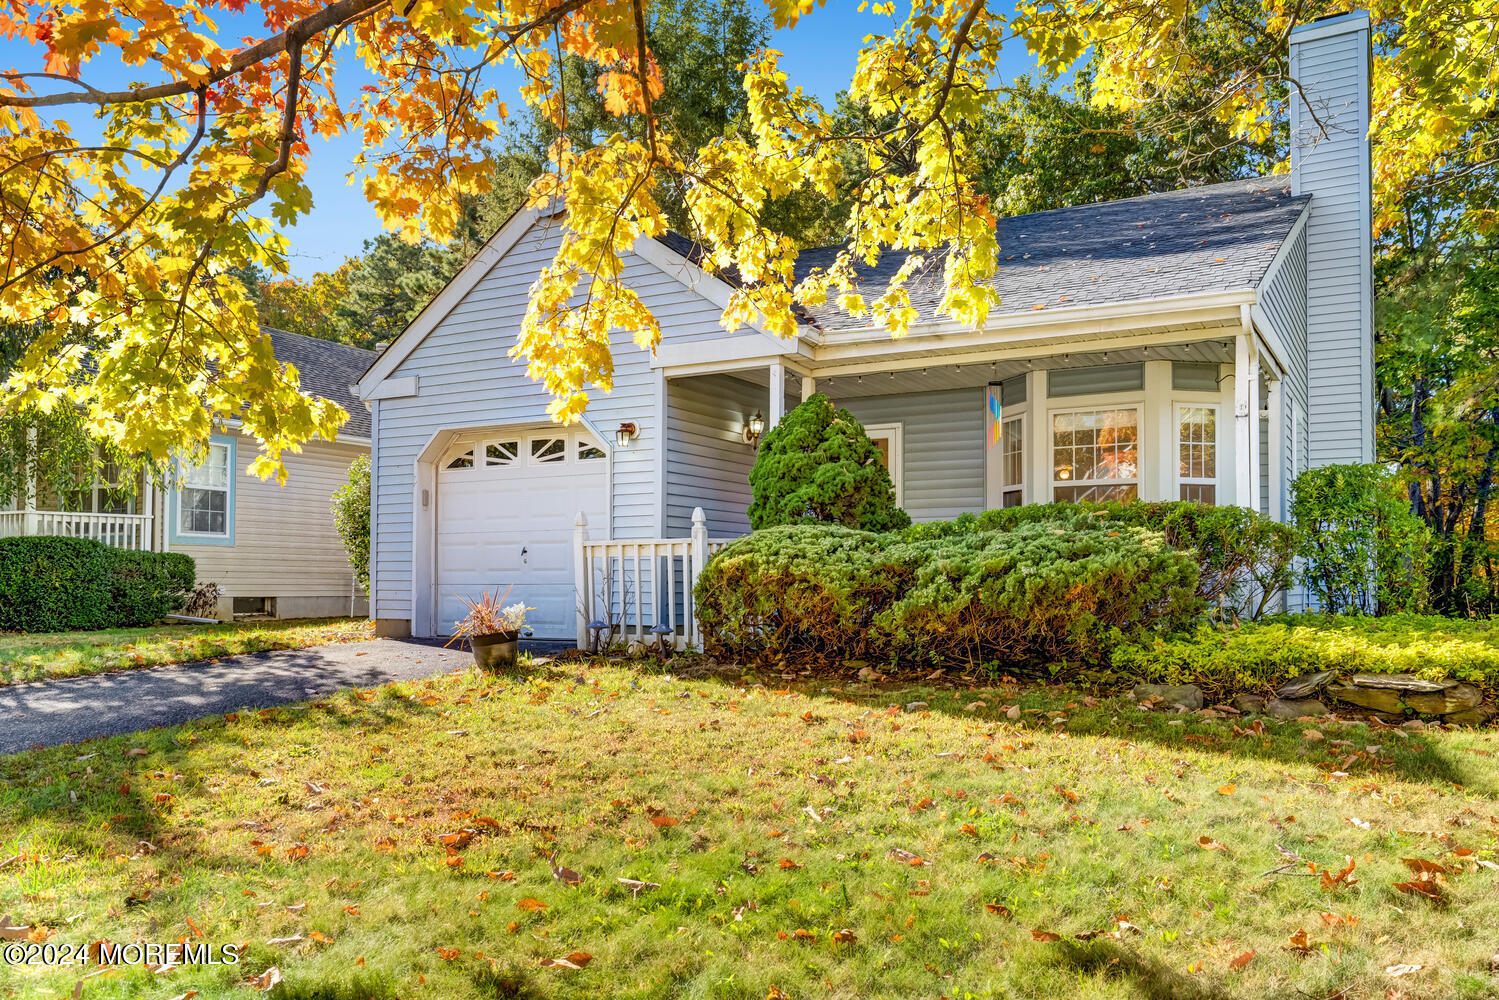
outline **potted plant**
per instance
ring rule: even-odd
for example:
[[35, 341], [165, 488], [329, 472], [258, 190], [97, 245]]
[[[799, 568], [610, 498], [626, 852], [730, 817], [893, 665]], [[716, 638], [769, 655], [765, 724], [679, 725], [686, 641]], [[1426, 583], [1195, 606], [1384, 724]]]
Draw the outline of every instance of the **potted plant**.
[[517, 657], [519, 633], [524, 627], [527, 612], [535, 609], [518, 602], [505, 607], [504, 602], [509, 593], [508, 587], [505, 594], [492, 597], [487, 588], [477, 601], [466, 598], [461, 599], [468, 611], [464, 618], [454, 623], [453, 641], [467, 640], [477, 665], [486, 670], [514, 666]]

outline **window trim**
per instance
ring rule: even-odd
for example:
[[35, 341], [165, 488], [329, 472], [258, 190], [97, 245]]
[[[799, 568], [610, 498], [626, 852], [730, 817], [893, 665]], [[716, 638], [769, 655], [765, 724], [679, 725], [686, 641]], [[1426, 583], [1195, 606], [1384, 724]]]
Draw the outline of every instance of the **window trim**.
[[226, 435], [210, 435], [209, 443], [223, 445], [227, 447], [226, 508], [225, 533], [185, 532], [181, 530], [180, 519], [182, 506], [181, 497], [186, 468], [181, 458], [177, 460], [176, 469], [179, 484], [172, 490], [168, 525], [171, 543], [185, 545], [210, 545], [233, 546], [235, 541], [236, 479], [237, 461], [236, 438]]
[[903, 481], [904, 475], [903, 452], [903, 422], [884, 423], [863, 425], [866, 435], [872, 440], [883, 438], [888, 440], [889, 465], [887, 469], [893, 485], [896, 505], [903, 506]]
[[[1168, 460], [1173, 471], [1172, 501], [1181, 501], [1182, 485], [1211, 486], [1214, 491], [1213, 506], [1219, 503], [1220, 482], [1218, 473], [1222, 466], [1222, 415], [1221, 404], [1203, 401], [1175, 400], [1172, 404], [1172, 450]], [[1212, 411], [1214, 426], [1214, 439], [1212, 443], [1215, 474], [1211, 477], [1189, 477], [1181, 475], [1180, 447], [1183, 443], [1181, 437], [1182, 412], [1188, 408]]]
[[[1029, 411], [1022, 410], [1021, 412], [1002, 415], [1000, 422], [1001, 428], [999, 448], [998, 491], [999, 507], [1004, 507], [1004, 500], [1006, 493], [1019, 490], [1022, 505], [1028, 501], [1027, 469], [1028, 449], [1027, 439], [1029, 418]], [[1004, 481], [1005, 475], [1006, 448], [1009, 441], [1003, 430], [1004, 426], [1013, 422], [1019, 423], [1019, 431], [1015, 436], [1018, 440], [1020, 447], [1020, 479], [1018, 483], [1008, 484]]]
[[[1144, 473], [1147, 462], [1147, 450], [1145, 446], [1145, 407], [1143, 401], [1114, 401], [1074, 407], [1048, 408], [1046, 421], [1050, 438], [1046, 445], [1048, 477], [1048, 502], [1056, 502], [1056, 491], [1058, 486], [1099, 486], [1103, 487], [1127, 485], [1134, 485], [1136, 493], [1136, 500], [1140, 498], [1145, 479]], [[1130, 410], [1136, 414], [1136, 468], [1134, 477], [1128, 479], [1120, 478], [1096, 480], [1056, 479], [1055, 445], [1055, 417], [1079, 413]]]

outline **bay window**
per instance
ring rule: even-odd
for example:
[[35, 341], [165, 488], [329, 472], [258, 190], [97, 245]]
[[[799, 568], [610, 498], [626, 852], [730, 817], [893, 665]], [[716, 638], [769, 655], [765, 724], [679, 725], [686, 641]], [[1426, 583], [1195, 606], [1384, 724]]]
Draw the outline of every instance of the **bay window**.
[[1137, 407], [1112, 408], [1059, 412], [1052, 413], [1052, 445], [1053, 497], [1058, 501], [1137, 500], [1139, 488], [1139, 434], [1140, 412]]
[[1184, 405], [1177, 408], [1178, 497], [1185, 501], [1197, 501], [1211, 504], [1216, 502], [1216, 407], [1210, 406]]

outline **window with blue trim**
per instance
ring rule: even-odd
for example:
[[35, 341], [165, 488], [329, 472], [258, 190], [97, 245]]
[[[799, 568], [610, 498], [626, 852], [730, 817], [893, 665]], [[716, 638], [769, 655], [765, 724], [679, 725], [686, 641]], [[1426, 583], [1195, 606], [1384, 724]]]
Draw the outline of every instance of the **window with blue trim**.
[[230, 530], [230, 499], [232, 467], [232, 447], [229, 443], [211, 442], [203, 462], [197, 466], [184, 469], [177, 511], [177, 534], [184, 536], [228, 537]]

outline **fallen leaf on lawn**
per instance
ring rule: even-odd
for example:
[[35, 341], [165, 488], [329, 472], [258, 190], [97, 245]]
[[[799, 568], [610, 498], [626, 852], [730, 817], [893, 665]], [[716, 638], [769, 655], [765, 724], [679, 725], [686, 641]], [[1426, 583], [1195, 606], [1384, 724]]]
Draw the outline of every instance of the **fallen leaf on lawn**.
[[504, 881], [512, 881], [516, 878], [514, 872], [509, 869], [504, 871], [489, 871], [485, 873], [488, 878]]
[[1307, 729], [1302, 732], [1302, 738], [1307, 741], [1316, 742], [1324, 740], [1324, 734], [1315, 729]]
[[459, 957], [461, 953], [461, 949], [449, 949], [438, 946], [437, 949], [440, 957], [445, 961], [452, 961]]
[[1322, 912], [1320, 916], [1325, 925], [1332, 926], [1343, 924], [1350, 926], [1356, 925], [1359, 921], [1359, 918], [1351, 914], [1340, 917], [1333, 913], [1329, 912]]
[[282, 975], [278, 967], [272, 965], [261, 974], [249, 980], [248, 985], [262, 992], [271, 990], [282, 981]]
[[1053, 787], [1058, 794], [1069, 803], [1075, 804], [1080, 801], [1080, 796], [1076, 792], [1058, 785]]
[[320, 782], [310, 781], [305, 781], [306, 790], [311, 794], [324, 794], [328, 792], [328, 786]]
[[1217, 791], [1219, 795], [1228, 796], [1233, 796], [1236, 792], [1236, 785], [1232, 783], [1228, 783], [1219, 787]]
[[1403, 963], [1385, 967], [1385, 971], [1387, 975], [1396, 978], [1421, 971], [1426, 966], [1418, 964], [1409, 964]]
[[1230, 970], [1235, 971], [1242, 970], [1255, 956], [1256, 952], [1252, 949], [1236, 957], [1230, 961], [1229, 966]]
[[309, 854], [309, 848], [304, 844], [298, 843], [287, 849], [287, 857], [292, 860], [302, 860]]
[[857, 936], [853, 930], [848, 928], [844, 928], [837, 931], [833, 934], [833, 940], [838, 943], [855, 943], [857, 940]]
[[817, 939], [816, 933], [802, 928], [798, 928], [793, 932], [792, 936], [795, 940], [807, 943], [814, 943]]
[[579, 873], [564, 866], [554, 866], [552, 870], [554, 877], [569, 886], [574, 887], [581, 886], [583, 879]]
[[1032, 928], [1031, 933], [1033, 939], [1039, 942], [1055, 942], [1061, 940], [1061, 935], [1050, 931]]
[[447, 867], [454, 868], [462, 868], [465, 864], [464, 858], [456, 854], [451, 854], [445, 858], [444, 862]]
[[1012, 720], [1018, 720], [1021, 716], [1021, 709], [1018, 704], [1010, 706], [1005, 713], [1007, 719]]
[[987, 902], [984, 907], [989, 913], [1000, 916], [1006, 919], [1013, 919], [1013, 913], [1008, 906], [997, 902]]
[[660, 888], [660, 884], [651, 882], [627, 878], [620, 877], [616, 880], [631, 890], [633, 896], [637, 896], [644, 891], [648, 891]]
[[1347, 821], [1357, 828], [1364, 830], [1371, 830], [1372, 824], [1355, 816], [1356, 817], [1348, 817]]
[[359, 904], [352, 904], [350, 905], [346, 905], [342, 908], [346, 914], [353, 916], [360, 916], [360, 908]]
[[471, 842], [474, 830], [463, 829], [456, 832], [443, 835], [439, 838], [442, 845], [454, 850], [459, 850], [465, 848]]
[[543, 958], [539, 961], [542, 967], [556, 967], [572, 969], [581, 969], [589, 963], [592, 958], [591, 954], [580, 952], [575, 952], [564, 958]]
[[1198, 840], [1199, 846], [1204, 849], [1209, 850], [1227, 851], [1226, 846], [1220, 842], [1207, 835], [1201, 835]]
[[766, 1000], [790, 1000], [790, 996], [786, 993], [774, 985], [771, 985], [766, 996]]
[[965, 835], [973, 837], [977, 837], [979, 834], [977, 829], [973, 824], [965, 823], [960, 827], [960, 832]]
[[323, 944], [330, 944], [334, 943], [334, 939], [327, 936], [318, 931], [314, 930], [309, 933], [309, 937], [315, 942]]
[[1449, 869], [1444, 865], [1421, 858], [1401, 858], [1401, 863], [1416, 874], [1444, 875], [1449, 873]]
[[898, 848], [892, 848], [888, 853], [889, 856], [904, 863], [914, 867], [918, 867], [927, 864], [922, 857], [909, 851]]
[[198, 991], [194, 990], [188, 990], [188, 991], [173, 998], [170, 1000], [191, 1000], [198, 995]]
[[1324, 891], [1333, 891], [1341, 887], [1350, 887], [1358, 881], [1352, 877], [1356, 862], [1349, 856], [1346, 866], [1335, 875], [1328, 870], [1321, 873], [1321, 886]]
[[651, 816], [651, 823], [658, 829], [673, 827], [679, 824], [679, 820], [665, 815]]
[[1433, 880], [1421, 879], [1404, 882], [1393, 883], [1393, 887], [1399, 891], [1410, 894], [1423, 896], [1434, 901], [1445, 902], [1446, 898], [1442, 885]]
[[802, 865], [789, 858], [782, 858], [779, 862], [779, 868], [783, 870], [802, 869]]
[[269, 939], [266, 943], [270, 946], [282, 946], [299, 942], [303, 940], [303, 935], [296, 935], [292, 936]]
[[124, 751], [124, 756], [131, 757], [145, 756], [150, 752], [143, 748], [130, 748]]
[[1309, 941], [1307, 932], [1301, 927], [1288, 938], [1287, 950], [1304, 956], [1310, 954], [1313, 949]]
[[517, 901], [517, 907], [526, 912], [537, 912], [547, 909], [549, 904], [532, 897], [525, 897]]

